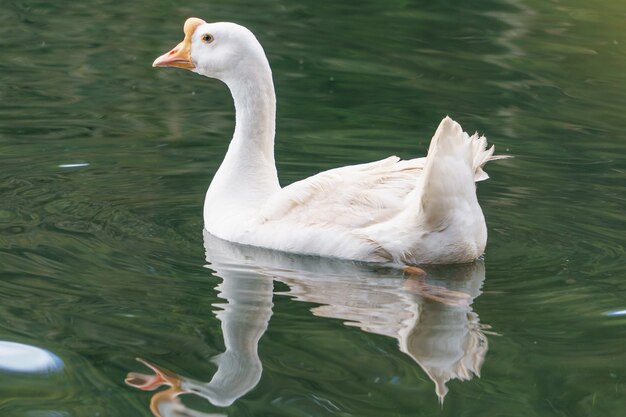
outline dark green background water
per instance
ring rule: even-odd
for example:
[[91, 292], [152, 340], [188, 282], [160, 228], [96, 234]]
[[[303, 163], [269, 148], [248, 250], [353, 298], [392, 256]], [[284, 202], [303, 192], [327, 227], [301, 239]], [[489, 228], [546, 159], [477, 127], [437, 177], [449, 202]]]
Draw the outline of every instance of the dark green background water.
[[[49, 349], [63, 360], [63, 369], [46, 374], [0, 372], [0, 415], [21, 417], [148, 416], [151, 394], [124, 384], [127, 371], [148, 372], [134, 357], [142, 357], [207, 387], [218, 368], [241, 392], [226, 384], [209, 396], [185, 395], [182, 402], [198, 412], [235, 416], [623, 416], [626, 409], [625, 153], [626, 149], [626, 6], [622, 0], [386, 1], [155, 1], [151, 2], [7, 0], [0, 4], [0, 339]], [[423, 155], [439, 120], [448, 113], [469, 131], [482, 131], [500, 152], [515, 155], [515, 159], [488, 164], [491, 180], [479, 184], [479, 195], [490, 233], [484, 262], [469, 267], [429, 269], [426, 281], [367, 266], [273, 254], [207, 242], [205, 254], [202, 231], [202, 204], [207, 187], [225, 152], [234, 122], [232, 103], [226, 86], [185, 71], [152, 69], [151, 62], [182, 39], [182, 23], [192, 14], [210, 21], [229, 20], [246, 25], [258, 35], [272, 63], [278, 99], [277, 162], [283, 185], [324, 169], [386, 157]], [[455, 368], [442, 407], [425, 370]], [[482, 366], [481, 377], [461, 382], [467, 359], [474, 368]], [[216, 406], [229, 394], [235, 402], [227, 407]], [[445, 304], [432, 300], [442, 286]], [[470, 296], [465, 304], [454, 298], [460, 291]], [[226, 349], [235, 353], [215, 357]]]

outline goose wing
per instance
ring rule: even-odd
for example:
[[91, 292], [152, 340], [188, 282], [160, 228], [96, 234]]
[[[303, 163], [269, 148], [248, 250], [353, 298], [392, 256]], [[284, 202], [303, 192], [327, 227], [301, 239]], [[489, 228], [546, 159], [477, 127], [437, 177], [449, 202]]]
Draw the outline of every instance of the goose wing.
[[342, 167], [325, 171], [285, 187], [269, 199], [262, 211], [263, 222], [284, 222], [307, 225], [331, 225], [349, 228], [364, 227], [388, 219], [405, 207], [405, 198], [417, 185], [417, 180], [425, 164], [425, 158], [406, 160], [393, 156], [376, 162]]

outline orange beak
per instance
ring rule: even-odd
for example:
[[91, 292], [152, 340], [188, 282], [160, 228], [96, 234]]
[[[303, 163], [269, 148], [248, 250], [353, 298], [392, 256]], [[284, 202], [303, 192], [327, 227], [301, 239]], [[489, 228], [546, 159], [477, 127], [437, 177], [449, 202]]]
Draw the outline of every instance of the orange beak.
[[205, 23], [207, 23], [201, 19], [191, 17], [185, 22], [184, 29], [185, 37], [183, 41], [167, 53], [162, 55], [155, 60], [152, 65], [154, 67], [175, 67], [192, 70], [196, 68], [191, 59], [191, 42], [192, 36], [197, 27]]

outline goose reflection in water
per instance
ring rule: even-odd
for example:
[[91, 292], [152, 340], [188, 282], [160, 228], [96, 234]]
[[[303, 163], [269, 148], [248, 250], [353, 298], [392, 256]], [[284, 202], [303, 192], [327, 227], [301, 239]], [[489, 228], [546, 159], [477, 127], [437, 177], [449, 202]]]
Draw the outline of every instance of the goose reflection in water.
[[143, 390], [153, 390], [167, 384], [169, 389], [156, 393], [151, 399], [151, 410], [157, 417], [190, 416], [217, 416], [189, 409], [177, 398], [183, 394], [193, 394], [204, 398], [216, 406], [225, 408], [254, 388], [261, 378], [262, 366], [257, 349], [259, 340], [267, 328], [272, 313], [273, 279], [284, 283], [291, 289], [285, 294], [298, 300], [321, 305], [311, 310], [316, 316], [343, 320], [346, 325], [358, 327], [364, 331], [396, 338], [401, 351], [411, 357], [434, 382], [437, 395], [441, 403], [448, 391], [446, 383], [452, 379], [467, 380], [479, 374], [489, 345], [477, 314], [471, 310], [472, 301], [479, 295], [485, 275], [484, 264], [479, 261], [469, 264], [442, 267], [429, 267], [426, 272], [416, 268], [407, 275], [390, 268], [382, 270], [372, 265], [314, 257], [301, 256], [230, 243], [216, 238], [205, 232], [204, 240], [208, 265], [222, 281], [217, 287], [220, 296], [226, 303], [214, 305], [220, 309], [216, 314], [220, 320], [226, 351], [214, 358], [218, 370], [209, 382], [202, 382], [181, 376], [142, 359], [137, 359], [153, 370], [153, 375], [131, 372], [126, 379], [127, 384]]

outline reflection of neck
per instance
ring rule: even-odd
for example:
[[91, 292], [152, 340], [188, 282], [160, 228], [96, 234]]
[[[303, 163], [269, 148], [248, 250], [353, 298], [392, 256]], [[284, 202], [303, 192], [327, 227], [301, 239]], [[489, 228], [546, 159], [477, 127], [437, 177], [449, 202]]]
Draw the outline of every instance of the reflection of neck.
[[204, 383], [186, 379], [181, 386], [207, 399], [216, 406], [226, 407], [255, 387], [261, 378], [262, 370], [262, 365], [257, 349], [259, 340], [267, 328], [272, 312], [273, 285], [271, 278], [238, 276], [231, 271], [227, 271], [220, 275], [225, 279], [217, 288], [220, 292], [219, 296], [228, 302], [224, 304], [216, 304], [221, 310], [216, 315], [221, 321], [226, 351], [213, 359], [219, 368], [209, 383]]
[[[153, 390], [162, 385], [170, 385], [169, 389], [154, 394], [151, 400], [151, 410], [156, 417], [180, 416], [218, 417], [218, 415], [208, 415], [189, 408], [180, 401], [178, 397], [183, 394], [192, 394], [205, 398], [215, 406], [224, 407], [229, 406], [256, 386], [261, 378], [262, 364], [258, 354], [258, 344], [267, 327], [272, 314], [273, 283], [272, 278], [239, 268], [233, 270], [229, 259], [222, 259], [225, 263], [223, 268], [217, 261], [210, 266], [216, 271], [215, 275], [223, 278], [223, 282], [216, 287], [218, 295], [227, 302], [213, 305], [219, 309], [216, 314], [220, 321], [226, 350], [212, 359], [218, 368], [210, 382], [202, 382], [181, 376], [142, 359], [138, 360], [154, 371], [156, 375], [147, 375], [131, 372], [126, 379], [126, 383], [143, 390]], [[218, 259], [220, 246], [215, 246]]]
[[209, 194], [222, 194], [221, 199], [225, 194], [229, 198], [243, 199], [248, 203], [259, 202], [275, 191], [279, 189], [274, 157], [275, 114], [276, 102], [271, 72], [267, 60], [263, 54], [262, 59], [253, 56], [239, 64], [231, 76], [223, 77], [233, 96], [236, 113], [236, 125], [234, 135], [224, 160], [213, 180], [209, 189]]

